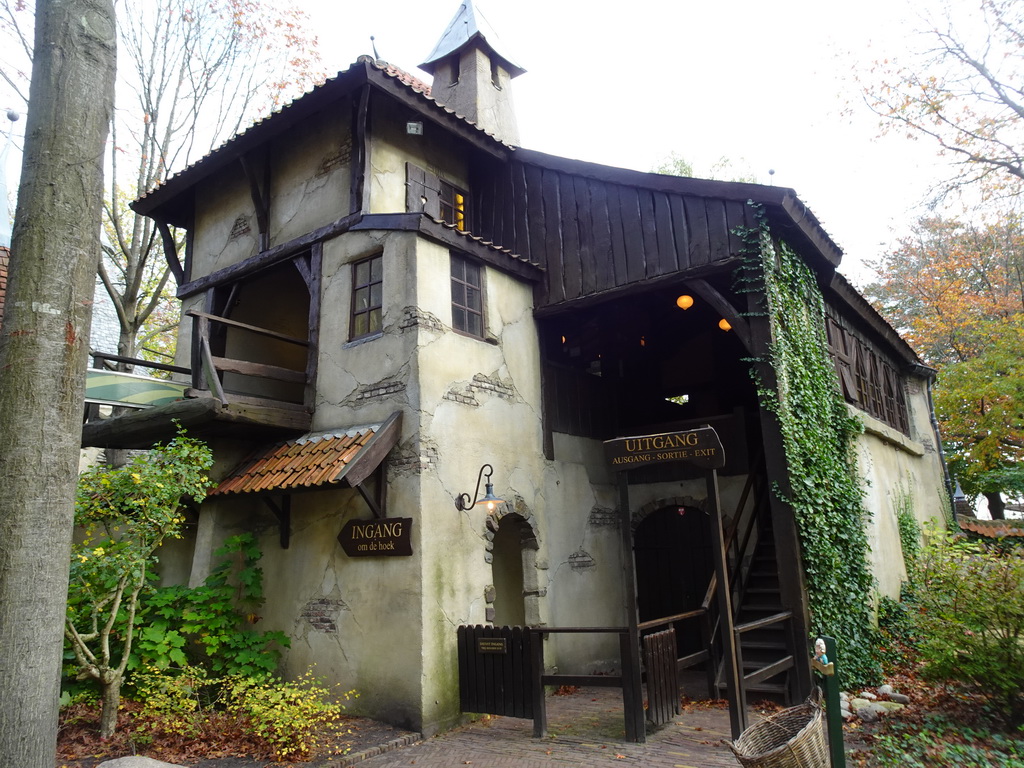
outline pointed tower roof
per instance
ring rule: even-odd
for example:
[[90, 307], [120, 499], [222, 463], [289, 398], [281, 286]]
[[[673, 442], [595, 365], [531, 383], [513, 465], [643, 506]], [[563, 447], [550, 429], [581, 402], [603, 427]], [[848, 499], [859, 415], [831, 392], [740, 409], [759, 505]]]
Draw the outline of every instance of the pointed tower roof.
[[522, 74], [526, 71], [498, 49], [500, 42], [497, 35], [481, 13], [475, 10], [472, 0], [463, 0], [458, 10], [433, 50], [419, 68], [433, 75], [436, 63], [477, 40], [488, 47], [491, 53], [503, 62], [512, 78]]

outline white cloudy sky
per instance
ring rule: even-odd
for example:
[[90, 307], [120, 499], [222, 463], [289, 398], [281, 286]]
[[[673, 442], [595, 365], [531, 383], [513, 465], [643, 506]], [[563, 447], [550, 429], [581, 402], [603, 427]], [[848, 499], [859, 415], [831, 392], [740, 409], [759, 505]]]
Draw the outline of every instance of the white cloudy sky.
[[[862, 106], [851, 76], [855, 68], [905, 49], [919, 12], [910, 9], [911, 0], [861, 0], [857, 3], [830, 3], [819, 0], [720, 0], [717, 4], [692, 0], [633, 0], [629, 3], [571, 2], [567, 0], [476, 0], [476, 8], [499, 34], [502, 50], [528, 71], [514, 82], [514, 95], [523, 145], [533, 150], [646, 171], [673, 151], [692, 161], [699, 176], [724, 156], [762, 182], [793, 187], [847, 253], [842, 270], [858, 283], [871, 276], [862, 265], [914, 219], [916, 206], [939, 171], [929, 145], [895, 137], [877, 140], [877, 124]], [[294, 0], [309, 13], [318, 35], [321, 53], [330, 70], [341, 70], [370, 49], [370, 35], [375, 35], [379, 56], [411, 72], [425, 58], [458, 8], [458, 0]], [[0, 81], [0, 108], [13, 101]], [[966, 6], [974, 0], [933, 0]], [[17, 169], [8, 171], [13, 187]]]
[[[861, 264], [877, 256], [881, 245], [905, 228], [938, 171], [931, 146], [895, 137], [877, 140], [877, 123], [861, 104], [852, 76], [853, 69], [904, 50], [918, 21], [920, 0], [912, 8], [902, 0], [862, 0], [857, 3], [830, 3], [819, 0], [724, 0], [714, 3], [691, 0], [634, 0], [628, 3], [570, 2], [563, 0], [476, 0], [475, 5], [499, 34], [506, 53], [528, 71], [514, 82], [514, 96], [523, 146], [540, 151], [639, 170], [651, 170], [668, 152], [675, 151], [706, 173], [721, 156], [747, 167], [761, 182], [793, 187], [847, 253], [842, 270], [858, 283], [871, 275]], [[306, 7], [316, 22], [322, 54], [332, 69], [343, 68], [369, 49], [371, 33], [382, 58], [409, 70], [425, 59], [458, 7], [458, 0], [396, 0], [360, 4], [307, 0]]]

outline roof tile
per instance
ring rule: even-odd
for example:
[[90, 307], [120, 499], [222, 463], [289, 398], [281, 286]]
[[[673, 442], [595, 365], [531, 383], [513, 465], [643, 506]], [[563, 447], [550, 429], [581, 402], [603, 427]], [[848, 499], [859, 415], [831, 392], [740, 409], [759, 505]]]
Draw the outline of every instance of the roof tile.
[[250, 493], [276, 489], [309, 488], [338, 481], [339, 477], [376, 435], [382, 424], [356, 428], [349, 432], [335, 432], [301, 438], [276, 444], [267, 449], [262, 449], [244, 462], [218, 485], [209, 495], [223, 495], [233, 493]]
[[1024, 537], [1024, 522], [1008, 520], [982, 520], [960, 516], [958, 520], [959, 525], [962, 530], [971, 532], [987, 538]]

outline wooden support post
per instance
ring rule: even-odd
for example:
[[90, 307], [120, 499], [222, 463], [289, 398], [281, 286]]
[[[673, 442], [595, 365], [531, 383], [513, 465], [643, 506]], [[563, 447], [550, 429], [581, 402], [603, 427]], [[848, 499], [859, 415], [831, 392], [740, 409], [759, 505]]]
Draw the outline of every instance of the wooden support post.
[[721, 638], [723, 647], [723, 661], [729, 701], [731, 730], [733, 739], [737, 739], [747, 726], [746, 710], [744, 705], [740, 677], [742, 673], [738, 666], [731, 599], [731, 587], [728, 576], [729, 572], [724, 537], [722, 514], [720, 507], [717, 470], [712, 470], [707, 473], [707, 500], [712, 519], [711, 525], [713, 554], [716, 574], [716, 586]]
[[545, 638], [544, 634], [535, 630], [531, 630], [531, 651], [533, 683], [532, 690], [533, 697], [534, 729], [534, 737], [542, 738], [547, 736], [546, 704], [545, 689], [542, 680], [544, 672], [544, 664], [543, 643]]
[[628, 472], [618, 472], [623, 584], [627, 617], [627, 636], [622, 651], [623, 698], [626, 723], [626, 738], [637, 743], [644, 743], [647, 739], [644, 718], [638, 621], [638, 612], [628, 482]]
[[[815, 654], [810, 665], [821, 678], [819, 685], [824, 689], [825, 697], [827, 734], [828, 734], [831, 768], [846, 768], [839, 686], [837, 676], [837, 649], [835, 639], [827, 636], [821, 636], [816, 643]], [[821, 641], [824, 643], [824, 659], [819, 655]]]

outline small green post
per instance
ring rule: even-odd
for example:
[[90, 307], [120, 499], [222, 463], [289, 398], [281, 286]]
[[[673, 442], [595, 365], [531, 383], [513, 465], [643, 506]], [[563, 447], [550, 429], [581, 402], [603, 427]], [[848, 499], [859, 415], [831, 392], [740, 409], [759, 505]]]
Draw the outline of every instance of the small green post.
[[815, 641], [815, 649], [811, 664], [813, 669], [822, 678], [821, 683], [825, 693], [826, 714], [825, 712], [832, 768], [846, 768], [838, 679], [836, 679], [836, 643], [833, 637], [821, 636]]

